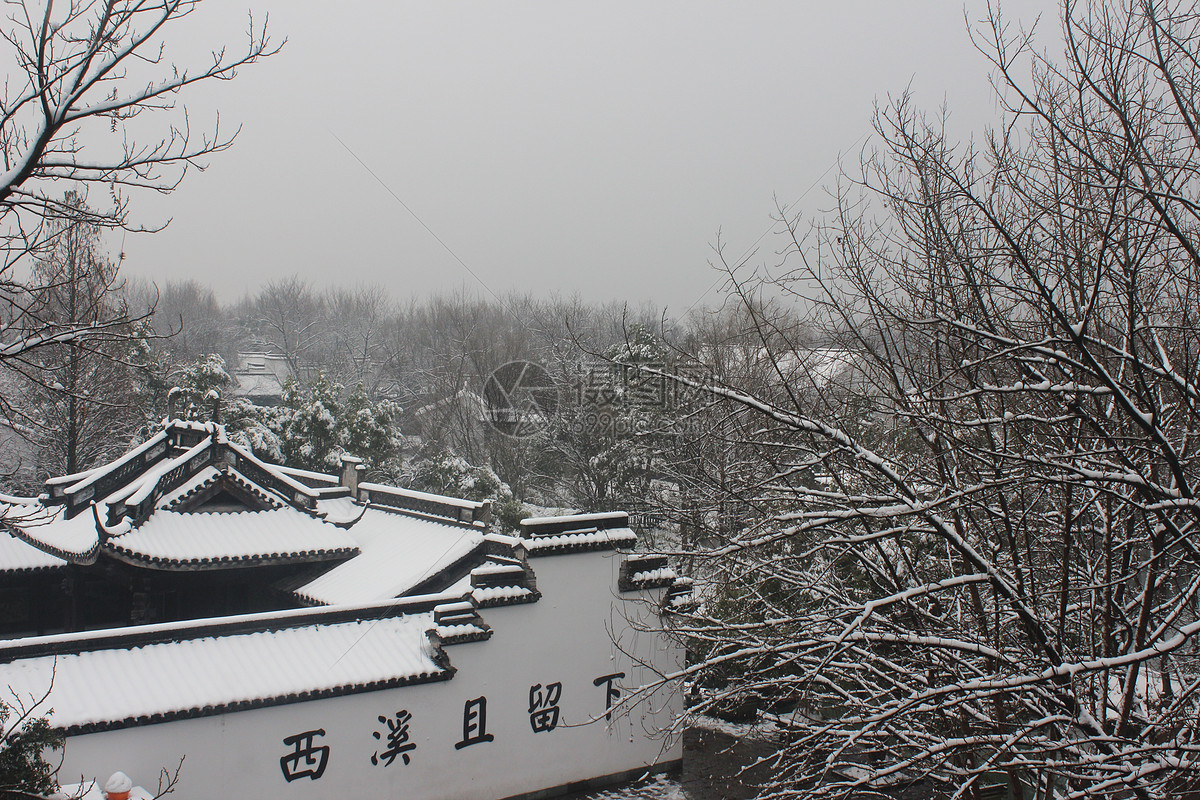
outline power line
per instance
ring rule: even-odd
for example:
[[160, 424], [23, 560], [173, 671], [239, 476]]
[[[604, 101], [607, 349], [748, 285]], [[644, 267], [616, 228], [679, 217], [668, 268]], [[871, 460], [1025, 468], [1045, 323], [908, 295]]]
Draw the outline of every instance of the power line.
[[[527, 321], [497, 294], [436, 232], [364, 161], [330, 128], [329, 133], [346, 151], [448, 254], [512, 316], [525, 328], [532, 330]], [[839, 153], [835, 159], [789, 207], [800, 202], [825, 179], [832, 169], [840, 164], [845, 154], [865, 141], [870, 134], [869, 130], [857, 139], [849, 148]], [[724, 280], [724, 276], [718, 276], [694, 302], [681, 314], [681, 319], [697, 306]], [[760, 234], [747, 248], [735, 263], [740, 263], [751, 254], [765, 237], [776, 229], [774, 223]], [[550, 330], [542, 320], [537, 319], [544, 336]], [[531, 309], [532, 315], [537, 316], [536, 310]]]
[[427, 224], [423, 221], [401, 197], [335, 133], [330, 129], [331, 136], [378, 182], [415, 221], [419, 224], [503, 307], [504, 303], [501, 299], [479, 275]]
[[549, 337], [551, 328], [540, 318], [537, 308], [532, 307], [528, 310], [540, 327], [540, 330], [533, 327], [513, 306], [511, 302], [503, 299], [422, 219], [413, 210], [402, 198], [330, 128], [329, 133], [364, 170], [373, 177], [416, 222], [420, 224], [439, 245], [454, 258], [467, 273], [494, 298], [499, 306], [528, 331], [539, 334], [543, 337]]

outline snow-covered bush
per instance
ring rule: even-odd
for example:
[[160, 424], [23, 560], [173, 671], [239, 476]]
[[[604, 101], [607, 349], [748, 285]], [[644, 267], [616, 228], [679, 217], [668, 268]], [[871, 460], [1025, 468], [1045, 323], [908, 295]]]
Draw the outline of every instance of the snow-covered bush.
[[59, 768], [45, 759], [54, 751], [63, 749], [64, 734], [52, 728], [46, 716], [36, 716], [38, 703], [29, 709], [23, 709], [0, 701], [0, 729], [3, 745], [0, 749], [0, 796], [17, 798], [47, 795], [57, 790], [56, 774]]
[[174, 383], [168, 393], [168, 412], [170, 416], [183, 419], [195, 419], [207, 414], [216, 399], [221, 401], [234, 381], [228, 373], [224, 359], [219, 354], [208, 354], [194, 361], [183, 364], [172, 371], [169, 376]]
[[321, 373], [310, 385], [302, 385], [292, 378], [284, 385], [283, 404], [264, 413], [265, 425], [281, 440], [282, 462], [289, 466], [320, 471], [336, 470], [343, 454], [361, 457], [369, 468], [381, 465], [397, 452], [401, 444], [400, 432], [393, 422], [400, 409], [390, 401], [372, 402], [360, 383], [348, 392]]
[[[178, 418], [210, 420], [213, 409], [219, 405], [220, 417], [230, 441], [245, 447], [267, 460], [280, 461], [283, 457], [282, 439], [271, 427], [272, 409], [258, 406], [243, 398], [227, 398], [234, 383], [220, 354], [208, 354], [178, 367], [167, 374], [172, 387], [167, 393], [168, 414]], [[147, 426], [147, 431], [154, 429], [152, 424]]]

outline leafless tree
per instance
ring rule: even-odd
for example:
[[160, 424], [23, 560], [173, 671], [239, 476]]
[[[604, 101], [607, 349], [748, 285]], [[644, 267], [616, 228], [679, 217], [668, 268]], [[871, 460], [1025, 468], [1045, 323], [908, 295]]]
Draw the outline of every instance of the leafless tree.
[[312, 357], [320, 339], [322, 318], [324, 311], [322, 301], [307, 283], [294, 275], [267, 284], [258, 294], [249, 310], [249, 328], [268, 349], [285, 357], [293, 375], [302, 381], [310, 379], [314, 373]]
[[[219, 48], [194, 68], [170, 62], [171, 33], [196, 10], [201, 0], [6, 0], [0, 32], [11, 65], [0, 98], [0, 268], [0, 295], [5, 303], [21, 305], [31, 285], [18, 266], [22, 258], [51, 245], [58, 227], [46, 224], [53, 220], [78, 220], [100, 229], [141, 229], [129, 218], [129, 193], [139, 190], [170, 192], [178, 186], [189, 167], [203, 168], [205, 158], [230, 146], [234, 138], [214, 125], [210, 131], [193, 132], [185, 108], [176, 105], [179, 94], [195, 83], [232, 79], [239, 68], [277, 51], [264, 26], [250, 22], [246, 47], [236, 52]], [[0, 361], [55, 340], [64, 341], [77, 333], [10, 330], [0, 337]], [[62, 199], [68, 187], [87, 201], [73, 204]]]
[[[16, 313], [4, 320], [7, 330], [46, 336], [54, 341], [4, 359], [4, 379], [12, 381], [13, 396], [0, 398], [0, 408], [15, 430], [22, 431], [32, 449], [39, 473], [73, 474], [121, 451], [141, 421], [133, 360], [138, 319], [125, 305], [116, 263], [108, 259], [102, 248], [100, 228], [87, 222], [85, 211], [79, 217], [55, 220], [49, 227], [55, 232], [50, 246], [39, 251], [23, 301], [9, 308]], [[69, 330], [74, 336], [57, 341], [56, 333]], [[73, 195], [67, 199], [73, 206], [80, 205], [80, 199]]]
[[152, 321], [153, 329], [175, 361], [193, 360], [211, 353], [219, 353], [230, 363], [236, 363], [237, 348], [233, 344], [235, 327], [210, 288], [193, 279], [189, 279], [154, 285], [141, 280], [126, 288], [125, 294], [131, 307], [140, 309], [153, 308]]
[[[948, 796], [975, 797], [986, 782], [1006, 782], [1013, 797], [1183, 797], [1200, 790], [1200, 684], [1197, 420], [1200, 412], [1200, 182], [1200, 16], [1191, 4], [1158, 0], [1066, 0], [1060, 9], [1065, 55], [1051, 59], [995, 9], [973, 35], [993, 65], [1007, 120], [981, 147], [951, 145], [941, 121], [924, 117], [902, 96], [877, 117], [881, 147], [827, 221], [810, 230], [783, 212], [791, 244], [782, 268], [757, 282], [738, 277], [733, 287], [776, 378], [767, 385], [693, 380], [728, 413], [722, 429], [737, 446], [738, 468], [723, 496], [737, 502], [742, 525], [710, 552], [713, 582], [701, 611], [679, 624], [693, 648], [708, 707], [754, 696], [789, 729], [765, 797], [866, 797], [902, 781], [925, 780]], [[812, 349], [752, 303], [759, 290], [777, 291], [808, 313], [841, 365], [794, 369]]]
[[382, 286], [360, 286], [353, 289], [335, 288], [326, 292], [324, 304], [326, 311], [325, 331], [322, 336], [320, 360], [326, 373], [347, 386], [362, 385], [370, 396], [388, 392], [387, 375], [388, 360], [385, 344], [394, 316], [389, 295]]

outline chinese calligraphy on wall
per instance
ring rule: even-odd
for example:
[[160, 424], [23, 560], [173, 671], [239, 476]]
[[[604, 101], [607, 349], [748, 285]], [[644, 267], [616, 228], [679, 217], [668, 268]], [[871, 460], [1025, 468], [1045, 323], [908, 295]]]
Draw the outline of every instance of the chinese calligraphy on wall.
[[[289, 750], [279, 759], [282, 775], [288, 783], [305, 778], [315, 781], [322, 777], [332, 757], [332, 747], [322, 741], [326, 735], [325, 728], [317, 728], [284, 737], [281, 742]], [[386, 768], [398, 760], [405, 766], [410, 764], [418, 747], [413, 735], [414, 715], [405, 708], [391, 714], [377, 716], [378, 727], [372, 731], [372, 738], [379, 744], [369, 757], [370, 765]], [[535, 683], [528, 690], [528, 721], [533, 734], [551, 733], [560, 727], [564, 687], [562, 681], [545, 684]], [[488, 730], [488, 700], [485, 695], [464, 701], [462, 713], [461, 739], [452, 744], [455, 750], [495, 741], [496, 735]], [[614, 706], [621, 700], [622, 691], [615, 682], [627, 677], [623, 671], [597, 677], [592, 682], [593, 686], [601, 689], [604, 717], [611, 720]]]

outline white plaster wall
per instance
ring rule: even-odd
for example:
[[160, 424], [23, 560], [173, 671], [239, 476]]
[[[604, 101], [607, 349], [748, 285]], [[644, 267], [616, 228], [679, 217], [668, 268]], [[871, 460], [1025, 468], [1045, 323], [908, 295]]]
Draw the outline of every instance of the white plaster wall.
[[[150, 789], [161, 766], [172, 767], [185, 757], [177, 797], [444, 798], [491, 800], [680, 759], [680, 741], [659, 734], [681, 709], [681, 696], [671, 688], [659, 689], [635, 704], [616, 706], [611, 720], [605, 720], [605, 688], [592, 682], [601, 676], [624, 671], [626, 677], [616, 682], [626, 697], [638, 686], [652, 684], [657, 673], [677, 668], [681, 653], [664, 637], [634, 630], [641, 624], [657, 621], [655, 601], [662, 591], [616, 594], [620, 554], [584, 553], [532, 559], [542, 599], [534, 604], [487, 609], [481, 613], [494, 632], [490, 641], [449, 646], [445, 649], [458, 673], [448, 681], [70, 738], [60, 779], [67, 783], [81, 775], [103, 779], [119, 768]], [[321, 778], [286, 781], [279, 759], [295, 750], [282, 744], [285, 737], [320, 728], [326, 732], [313, 743], [331, 748]], [[410, 713], [409, 731], [415, 747], [406, 766], [398, 756], [389, 766], [371, 764], [371, 755], [385, 750], [386, 727], [377, 717], [393, 718], [401, 709]], [[531, 685], [561, 682], [560, 721], [556, 730], [534, 732], [530, 724], [529, 695]], [[494, 740], [455, 748], [463, 738], [464, 703], [486, 696], [486, 730]], [[640, 618], [632, 627], [625, 616]]]

